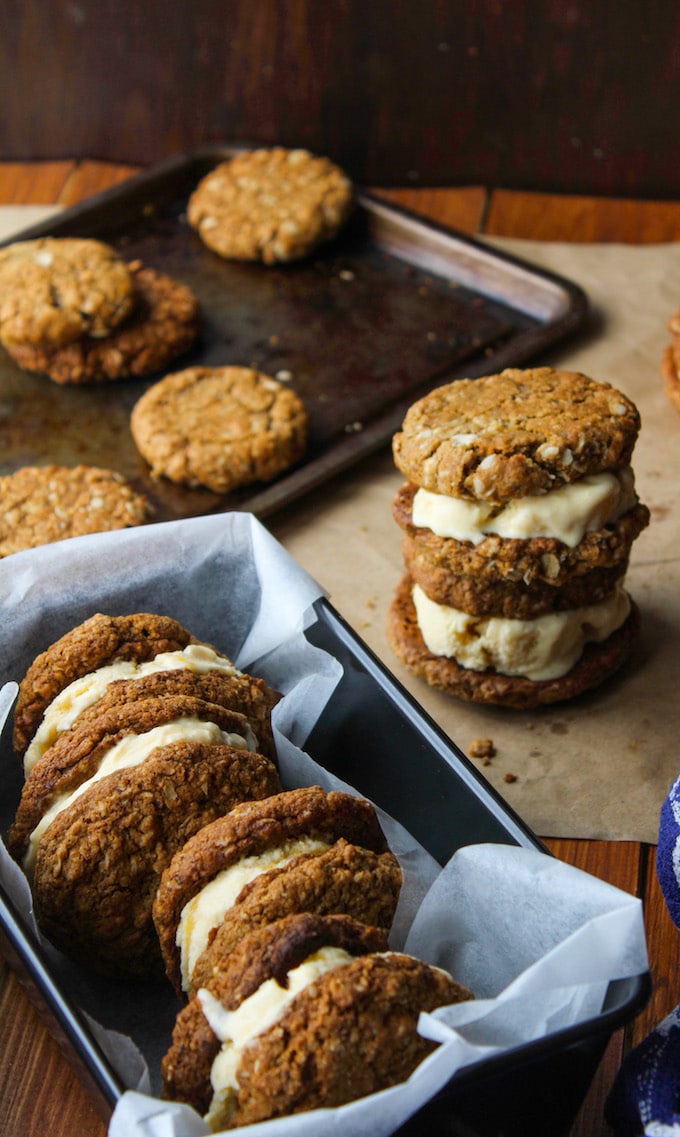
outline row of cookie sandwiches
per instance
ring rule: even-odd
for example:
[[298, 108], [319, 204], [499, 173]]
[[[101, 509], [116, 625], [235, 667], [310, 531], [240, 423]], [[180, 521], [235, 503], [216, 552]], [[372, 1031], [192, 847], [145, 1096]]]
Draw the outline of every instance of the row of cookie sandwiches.
[[649, 522], [649, 510], [637, 498], [631, 459], [640, 424], [637, 408], [622, 392], [579, 373], [541, 368], [527, 370], [511, 369], [475, 380], [463, 380], [437, 388], [410, 408], [393, 442], [395, 464], [408, 479], [395, 496], [392, 512], [403, 533], [404, 573], [389, 611], [388, 634], [392, 648], [408, 668], [431, 685], [466, 700], [527, 709], [576, 696], [602, 683], [629, 658], [639, 625], [639, 611], [623, 585], [632, 544]]
[[[346, 793], [327, 793], [315, 786], [283, 792], [276, 770], [269, 717], [277, 696], [168, 618], [144, 614], [116, 618], [97, 614], [41, 653], [22, 680], [14, 717], [14, 744], [25, 765], [26, 783], [8, 845], [31, 878], [37, 922], [51, 941], [78, 962], [112, 974], [154, 975], [161, 960], [177, 992], [191, 999], [178, 1018], [163, 1069], [166, 1095], [197, 1107], [215, 1128], [350, 1100], [403, 1080], [433, 1046], [416, 1033], [419, 1013], [472, 995], [441, 971], [387, 947], [401, 885], [401, 871], [370, 803]], [[316, 1079], [298, 1069], [285, 1094], [273, 1088], [284, 1066], [279, 1043], [284, 1021], [293, 1067], [305, 1047], [319, 1051], [324, 1029], [332, 1047], [322, 1049]], [[355, 1030], [362, 1024], [368, 1028], [360, 1045]], [[224, 704], [248, 708], [246, 716]], [[325, 1006], [319, 1026], [309, 1026]], [[251, 1077], [256, 1052], [258, 1077]]]
[[226, 656], [196, 638], [173, 618], [143, 612], [116, 617], [98, 613], [60, 637], [34, 660], [21, 682], [14, 712], [13, 743], [25, 775], [20, 800], [8, 837], [8, 850], [24, 869], [31, 884], [37, 922], [48, 939], [65, 954], [104, 972], [163, 976], [162, 961], [150, 911], [159, 878], [175, 851], [196, 831], [243, 799], [267, 796], [280, 790], [270, 715], [278, 697], [263, 680], [239, 671]]

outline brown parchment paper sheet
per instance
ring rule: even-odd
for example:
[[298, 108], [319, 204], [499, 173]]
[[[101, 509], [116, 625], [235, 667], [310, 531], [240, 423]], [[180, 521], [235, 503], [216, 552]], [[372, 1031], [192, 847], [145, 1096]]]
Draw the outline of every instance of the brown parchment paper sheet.
[[[385, 628], [387, 609], [402, 572], [400, 531], [391, 516], [391, 501], [402, 480], [387, 447], [265, 522], [269, 530], [327, 590], [333, 604], [459, 747], [467, 753], [473, 738], [491, 738], [498, 752], [482, 773], [539, 835], [657, 842], [659, 806], [680, 769], [680, 714], [678, 645], [680, 628], [680, 552], [678, 545], [680, 450], [680, 414], [665, 397], [658, 363], [668, 341], [667, 320], [680, 304], [680, 244], [648, 246], [593, 245], [497, 240], [496, 245], [575, 281], [587, 291], [593, 309], [592, 328], [535, 362], [583, 370], [595, 379], [612, 382], [637, 402], [643, 424], [633, 461], [639, 495], [651, 509], [652, 522], [634, 546], [626, 584], [642, 610], [643, 631], [636, 657], [617, 678], [580, 700], [528, 713], [481, 707], [451, 699], [409, 675], [387, 646]], [[23, 213], [27, 207], [0, 208], [0, 236], [9, 235], [41, 217]]]
[[569, 340], [539, 362], [581, 370], [599, 380], [612, 382], [637, 402], [643, 425], [633, 459], [640, 498], [651, 508], [652, 522], [634, 545], [626, 584], [642, 610], [643, 632], [637, 655], [623, 673], [597, 691], [577, 701], [527, 713], [478, 706], [451, 699], [412, 677], [392, 654], [385, 639], [386, 612], [402, 570], [400, 531], [391, 516], [391, 500], [402, 480], [387, 450], [373, 457], [267, 524], [289, 552], [329, 590], [331, 601], [444, 730], [467, 753], [473, 738], [491, 738], [498, 752], [482, 773], [539, 835], [657, 842], [659, 808], [680, 767], [680, 660], [678, 653], [680, 626], [680, 416], [664, 394], [659, 367], [660, 356], [669, 339], [665, 323], [680, 303], [680, 244], [659, 246], [577, 245], [506, 240], [497, 244], [536, 264], [556, 271], [583, 285], [591, 300], [594, 327], [577, 339]]

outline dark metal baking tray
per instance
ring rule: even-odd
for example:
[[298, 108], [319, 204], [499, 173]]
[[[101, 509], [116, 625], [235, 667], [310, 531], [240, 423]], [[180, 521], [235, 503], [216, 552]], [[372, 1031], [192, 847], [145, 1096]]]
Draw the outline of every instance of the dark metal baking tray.
[[[305, 634], [312, 644], [331, 653], [342, 665], [343, 675], [304, 747], [316, 760], [401, 821], [441, 864], [461, 845], [485, 841], [543, 849], [539, 840], [383, 665], [324, 597], [315, 603], [315, 618]], [[602, 1013], [588, 1021], [460, 1071], [444, 1089], [398, 1131], [404, 1137], [414, 1137], [425, 1132], [450, 1137], [566, 1137], [612, 1032], [631, 1020], [649, 997], [651, 984], [648, 972], [635, 978], [611, 982]], [[97, 1019], [97, 981], [89, 982], [78, 967], [57, 986], [46, 954], [36, 944], [0, 887], [0, 941], [26, 982], [29, 992], [106, 1118], [125, 1088], [93, 1035], [82, 1008]], [[178, 1004], [165, 987], [121, 982], [117, 1022], [107, 1019], [106, 1027], [130, 1034], [148, 1059], [161, 1038], [169, 1038]], [[5, 764], [0, 802], [0, 830], [6, 831], [19, 793], [19, 773]]]
[[186, 221], [187, 198], [203, 175], [243, 146], [211, 147], [168, 160], [27, 230], [14, 240], [47, 235], [97, 237], [112, 243], [128, 259], [138, 258], [192, 286], [201, 303], [203, 318], [199, 342], [172, 366], [248, 364], [275, 375], [284, 374], [304, 400], [310, 415], [310, 441], [304, 461], [272, 483], [247, 487], [225, 496], [151, 480], [129, 432], [130, 410], [146, 388], [160, 377], [83, 387], [65, 387], [19, 369], [4, 351], [0, 353], [0, 473], [29, 464], [95, 464], [118, 469], [152, 500], [158, 522], [231, 509], [246, 509], [261, 518], [304, 494], [388, 441], [412, 401], [438, 384], [464, 376], [472, 377], [532, 361], [583, 324], [589, 305], [579, 285], [359, 191], [356, 211], [339, 236], [302, 261], [274, 267], [228, 262], [206, 249]]

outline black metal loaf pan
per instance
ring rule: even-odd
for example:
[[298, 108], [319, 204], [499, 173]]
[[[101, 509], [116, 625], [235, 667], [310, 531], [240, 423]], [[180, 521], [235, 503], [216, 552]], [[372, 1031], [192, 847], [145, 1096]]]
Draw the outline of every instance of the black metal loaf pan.
[[[459, 749], [424, 712], [324, 597], [314, 603], [315, 618], [305, 634], [311, 643], [332, 655], [342, 666], [342, 678], [304, 746], [311, 757], [398, 819], [441, 864], [458, 848], [469, 843], [491, 842], [544, 850], [540, 841], [501, 799]], [[460, 1071], [449, 1084], [399, 1131], [406, 1137], [427, 1133], [464, 1137], [566, 1137], [612, 1032], [630, 1020], [649, 997], [650, 978], [647, 973], [631, 979], [611, 982], [603, 1010], [593, 1019]], [[81, 970], [57, 985], [47, 957], [24, 926], [6, 897], [0, 890], [0, 928], [6, 950], [59, 1042], [106, 1117], [126, 1087], [104, 1055], [81, 1009], [91, 993]], [[168, 1039], [177, 1007], [174, 996], [159, 987], [121, 983], [118, 988], [118, 1022], [107, 1021], [106, 1026], [130, 1034], [149, 1061], [157, 1036]], [[11, 779], [5, 781], [4, 794], [11, 793]], [[5, 796], [3, 829], [9, 817]]]

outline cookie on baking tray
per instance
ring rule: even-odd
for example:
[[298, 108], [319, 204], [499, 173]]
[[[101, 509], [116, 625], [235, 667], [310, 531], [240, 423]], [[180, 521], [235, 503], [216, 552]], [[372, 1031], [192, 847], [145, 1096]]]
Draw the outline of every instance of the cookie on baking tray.
[[[398, 952], [389, 952], [382, 932], [342, 915], [321, 916], [307, 913], [286, 917], [247, 935], [201, 992], [177, 1016], [171, 1046], [161, 1063], [165, 1097], [186, 1102], [203, 1115], [213, 1132], [316, 1108], [337, 1106], [405, 1080], [435, 1045], [416, 1032], [418, 1013], [474, 997], [444, 972]], [[250, 1024], [243, 1038], [226, 1024], [246, 1018]]]
[[284, 384], [258, 371], [246, 367], [226, 366], [222, 367], [193, 367], [168, 375], [147, 390], [133, 408], [130, 424], [136, 446], [151, 468], [151, 475], [191, 486], [204, 486], [219, 494], [256, 481], [269, 481], [301, 459], [306, 447], [308, 426], [306, 407], [298, 395]]
[[263, 802], [244, 803], [197, 834], [175, 856], [161, 878], [153, 913], [168, 976], [176, 989], [191, 992], [205, 981], [244, 936], [259, 926], [295, 912], [340, 913], [385, 928], [390, 928], [401, 886], [401, 868], [389, 849], [372, 804], [347, 793], [329, 792], [314, 786], [283, 792]]
[[466, 700], [526, 709], [575, 697], [613, 675], [629, 657], [639, 628], [641, 614], [623, 586], [633, 543], [649, 522], [650, 512], [639, 500], [630, 463], [640, 424], [637, 408], [622, 392], [579, 373], [543, 368], [507, 371], [439, 387], [410, 407], [393, 441], [394, 464], [410, 479], [395, 495], [392, 514], [403, 531], [402, 552], [405, 571], [388, 612], [388, 640], [393, 651], [411, 671], [435, 687]]
[[134, 307], [134, 285], [128, 267], [114, 249], [102, 241], [86, 238], [43, 238], [16, 242], [0, 249], [0, 341], [6, 346], [23, 344], [37, 348], [54, 348], [63, 346], [84, 335], [98, 337], [107, 335], [124, 321]]
[[336, 235], [351, 213], [354, 197], [352, 182], [343, 171], [327, 158], [314, 156], [305, 149], [276, 148], [247, 150], [220, 164], [202, 179], [188, 201], [188, 220], [206, 245], [224, 258], [247, 261], [261, 261], [268, 265], [303, 258], [318, 245]]
[[141, 525], [151, 520], [151, 507], [145, 496], [136, 492], [121, 473], [108, 469], [83, 465], [72, 467], [48, 465], [24, 467], [12, 473], [0, 477], [0, 557], [68, 538]]
[[84, 384], [108, 382], [122, 379], [149, 375], [164, 368], [192, 345], [198, 333], [199, 323], [199, 307], [197, 299], [188, 287], [165, 274], [138, 262], [128, 265], [133, 287], [133, 308], [125, 320], [105, 335], [83, 334], [65, 344], [10, 342], [5, 344], [8, 352], [22, 369], [47, 375], [58, 384]]

